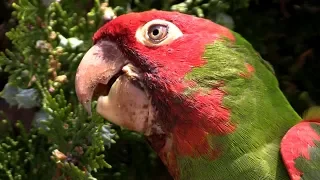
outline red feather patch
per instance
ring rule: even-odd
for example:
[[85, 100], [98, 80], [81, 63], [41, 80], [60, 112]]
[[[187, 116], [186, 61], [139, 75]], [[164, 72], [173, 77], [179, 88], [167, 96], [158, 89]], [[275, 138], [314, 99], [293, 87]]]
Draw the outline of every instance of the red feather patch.
[[281, 154], [285, 165], [288, 171], [289, 175], [292, 180], [300, 180], [303, 173], [296, 168], [295, 164], [295, 160], [301, 156], [306, 159], [310, 160], [309, 148], [311, 147], [315, 147], [315, 145], [314, 141], [320, 141], [320, 136], [311, 126], [312, 122], [320, 125], [320, 119], [317, 120], [303, 121], [299, 123], [290, 129], [283, 138], [281, 144]]
[[[180, 109], [175, 109], [176, 113], [181, 113], [181, 119], [177, 119], [172, 131], [167, 139], [166, 145], [157, 153], [168, 168], [171, 174], [175, 177], [179, 177], [179, 170], [177, 164], [177, 158], [179, 157], [206, 158], [212, 160], [217, 158], [223, 150], [221, 145], [212, 144], [214, 141], [215, 136], [220, 136], [235, 132], [236, 126], [230, 121], [230, 110], [223, 107], [222, 102], [226, 93], [218, 89], [212, 89], [210, 93], [205, 95], [199, 93], [194, 95], [195, 102], [202, 102], [200, 103], [195, 103], [193, 109], [195, 110], [187, 113]], [[198, 110], [200, 110], [200, 114]]]
[[245, 78], [249, 78], [254, 74], [255, 70], [255, 68], [250, 64], [246, 63], [245, 65], [247, 69], [247, 72], [245, 73], [240, 73], [240, 76]]
[[184, 156], [197, 157], [201, 156], [206, 155], [210, 158], [214, 158], [217, 153], [216, 147], [210, 147], [208, 140], [208, 135], [224, 135], [233, 132], [235, 129], [230, 120], [230, 114], [229, 109], [223, 108], [222, 101], [225, 93], [218, 89], [214, 89], [207, 95], [201, 95], [199, 94], [194, 97], [198, 101], [203, 103], [194, 105], [196, 109], [201, 109], [202, 114], [200, 115], [195, 113], [188, 114], [186, 119], [178, 121], [175, 126], [173, 130], [173, 139], [176, 144], [176, 150], [178, 155]]

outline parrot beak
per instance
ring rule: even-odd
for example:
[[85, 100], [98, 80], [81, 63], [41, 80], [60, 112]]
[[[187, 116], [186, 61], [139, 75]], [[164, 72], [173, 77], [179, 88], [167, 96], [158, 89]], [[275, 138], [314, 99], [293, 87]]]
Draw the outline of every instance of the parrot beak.
[[100, 41], [88, 50], [84, 56], [78, 67], [76, 75], [75, 85], [76, 89], [76, 93], [80, 102], [91, 116], [91, 101], [95, 92], [100, 90], [101, 93], [103, 91], [99, 88], [105, 85], [106, 87], [108, 83], [117, 73], [121, 73], [121, 68], [127, 63], [121, 52], [117, 48], [115, 44], [108, 41]]
[[128, 129], [146, 133], [147, 130], [153, 118], [153, 113], [150, 97], [139, 79], [141, 75], [138, 69], [134, 67], [118, 48], [115, 43], [108, 41], [100, 41], [88, 50], [79, 65], [76, 75], [75, 83], [76, 93], [79, 100], [91, 117], [91, 102], [94, 97], [98, 97], [97, 104], [97, 112], [106, 119], [120, 126], [122, 126]]

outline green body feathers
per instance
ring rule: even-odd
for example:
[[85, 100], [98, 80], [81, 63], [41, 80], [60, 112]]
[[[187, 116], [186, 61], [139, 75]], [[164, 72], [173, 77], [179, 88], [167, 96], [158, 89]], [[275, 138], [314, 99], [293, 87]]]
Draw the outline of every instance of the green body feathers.
[[301, 119], [292, 108], [278, 87], [278, 83], [276, 78], [270, 69], [253, 49], [249, 43], [239, 35], [235, 33], [236, 42], [234, 43], [227, 40], [217, 41], [207, 46], [205, 51], [204, 58], [207, 62], [205, 66], [193, 69], [193, 71], [187, 75], [187, 79], [195, 81], [201, 88], [196, 89], [206, 89], [211, 88], [213, 84], [223, 81], [224, 86], [220, 88], [227, 93], [223, 99], [223, 106], [231, 111], [231, 120], [236, 127], [236, 129], [233, 133], [222, 136], [210, 136], [211, 144], [220, 145], [223, 152], [218, 158], [213, 160], [202, 158], [191, 158], [182, 157], [178, 159], [182, 179], [206, 180], [214, 177], [215, 180], [238, 179], [246, 180], [251, 179], [289, 179], [287, 172], [282, 162], [279, 150], [282, 137], [289, 129]]

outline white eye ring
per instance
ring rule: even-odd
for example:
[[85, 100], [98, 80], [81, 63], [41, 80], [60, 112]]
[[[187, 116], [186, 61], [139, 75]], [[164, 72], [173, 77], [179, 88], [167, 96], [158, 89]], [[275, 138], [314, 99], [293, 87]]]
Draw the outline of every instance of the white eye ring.
[[163, 20], [159, 19], [155, 19], [155, 20], [150, 21], [137, 29], [135, 36], [138, 42], [139, 42], [146, 46], [151, 47], [155, 47], [164, 45], [168, 44], [172, 42], [183, 35], [181, 31], [177, 26], [170, 22]]

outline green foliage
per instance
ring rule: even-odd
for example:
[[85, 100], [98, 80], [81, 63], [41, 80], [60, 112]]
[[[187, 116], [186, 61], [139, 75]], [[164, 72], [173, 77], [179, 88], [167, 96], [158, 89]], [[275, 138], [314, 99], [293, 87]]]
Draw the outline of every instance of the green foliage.
[[[17, 122], [14, 126], [20, 130], [20, 134], [15, 136], [12, 132], [5, 137], [2, 138], [0, 142], [0, 178], [3, 179], [17, 180], [22, 179], [30, 179], [37, 178], [42, 179], [47, 176], [52, 177], [53, 173], [55, 169], [54, 164], [44, 162], [50, 162], [50, 154], [46, 138], [40, 135], [39, 135], [35, 129], [28, 132], [26, 132], [21, 123]], [[8, 124], [7, 120], [2, 120], [1, 124]]]
[[[2, 97], [12, 104], [28, 108], [36, 106], [40, 108], [35, 117], [32, 129], [22, 137], [18, 136], [2, 140], [4, 157], [9, 159], [2, 159], [1, 166], [4, 172], [0, 175], [13, 179], [24, 179], [32, 176], [50, 178], [55, 176], [70, 177], [77, 179], [87, 179], [92, 177], [91, 172], [95, 172], [99, 169], [112, 168], [105, 160], [104, 150], [116, 141], [112, 140], [117, 137], [116, 133], [106, 121], [96, 114], [89, 118], [86, 113], [78, 103], [75, 94], [73, 81], [78, 63], [91, 43], [91, 36], [102, 23], [101, 19], [100, 2], [96, 1], [94, 7], [88, 12], [75, 8], [79, 11], [70, 11], [64, 10], [82, 2], [77, 1], [66, 3], [52, 2], [47, 9], [41, 1], [34, 1], [20, 0], [13, 4], [14, 10], [13, 15], [20, 23], [7, 34], [14, 46], [12, 50], [7, 50], [1, 54], [0, 64], [5, 67], [4, 71], [10, 72], [9, 83], [2, 92]], [[33, 171], [26, 171], [30, 163], [35, 165]], [[51, 166], [52, 169], [41, 170], [40, 165]], [[42, 144], [33, 145], [32, 142], [42, 140]], [[41, 150], [46, 155], [36, 153]], [[41, 103], [36, 103], [37, 99], [41, 99]], [[50, 152], [54, 153], [50, 160]], [[29, 92], [39, 92], [38, 95]], [[20, 132], [25, 131], [22, 126]], [[25, 147], [20, 145], [25, 142]], [[6, 156], [12, 152], [12, 156]], [[25, 102], [30, 106], [26, 107]], [[60, 152], [58, 156], [55, 152]]]
[[[9, 74], [9, 82], [0, 95], [11, 105], [27, 108], [38, 108], [30, 129], [24, 128], [21, 123], [12, 123], [8, 120], [1, 121], [0, 126], [1, 137], [0, 142], [0, 179], [95, 179], [153, 179], [157, 177], [161, 179], [170, 179], [166, 174], [156, 155], [145, 142], [142, 135], [122, 129], [107, 122], [95, 113], [90, 118], [79, 104], [75, 94], [74, 83], [76, 69], [82, 57], [92, 44], [91, 38], [94, 32], [104, 23], [120, 15], [133, 11], [142, 11], [151, 9], [174, 10], [210, 19], [237, 31], [250, 41], [265, 59], [269, 60], [273, 65], [282, 85], [292, 81], [281, 68], [291, 66], [295, 58], [308, 48], [303, 41], [307, 38], [313, 37], [309, 26], [300, 26], [297, 31], [303, 32], [301, 36], [293, 33], [285, 41], [288, 46], [294, 50], [294, 55], [284, 57], [277, 52], [283, 39], [269, 38], [271, 34], [282, 35], [292, 30], [295, 21], [288, 19], [281, 22], [281, 13], [275, 11], [278, 7], [278, 2], [271, 1], [266, 5], [258, 0], [132, 0], [16, 0], [12, 6], [14, 10], [11, 18], [18, 20], [18, 25], [6, 33], [13, 45], [12, 49], [0, 52], [0, 70]], [[302, 97], [308, 101], [307, 105], [315, 104], [310, 95], [314, 98], [318, 91], [315, 84], [308, 77], [307, 88], [294, 91], [290, 91], [284, 86], [287, 97], [295, 104], [301, 104], [297, 97]], [[317, 27], [319, 23], [312, 23], [317, 17], [307, 16], [298, 21], [308, 21], [310, 26]], [[301, 68], [295, 66], [291, 75], [302, 74]], [[279, 59], [287, 59], [280, 63]]]

